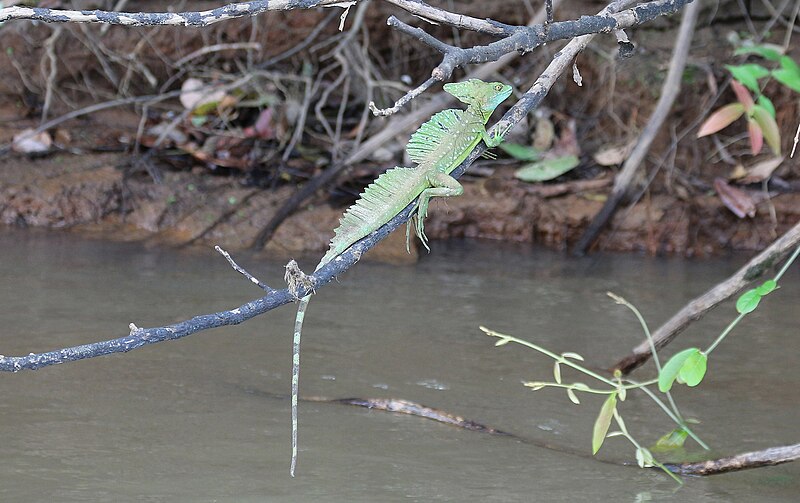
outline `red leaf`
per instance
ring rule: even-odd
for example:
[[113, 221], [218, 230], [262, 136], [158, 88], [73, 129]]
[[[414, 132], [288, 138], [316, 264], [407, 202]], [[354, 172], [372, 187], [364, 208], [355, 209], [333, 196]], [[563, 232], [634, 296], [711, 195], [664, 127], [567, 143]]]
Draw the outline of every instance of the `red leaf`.
[[698, 138], [715, 133], [728, 126], [742, 116], [745, 110], [741, 103], [733, 103], [722, 107], [710, 115], [702, 124], [697, 134]]
[[750, 112], [754, 105], [754, 102], [748, 90], [742, 84], [735, 80], [731, 80], [731, 85], [739, 101], [744, 107], [745, 111]]
[[714, 187], [724, 205], [739, 218], [743, 218], [747, 216], [751, 217], [755, 216], [756, 211], [755, 204], [750, 196], [745, 192], [728, 184], [725, 179], [717, 177], [714, 181]]

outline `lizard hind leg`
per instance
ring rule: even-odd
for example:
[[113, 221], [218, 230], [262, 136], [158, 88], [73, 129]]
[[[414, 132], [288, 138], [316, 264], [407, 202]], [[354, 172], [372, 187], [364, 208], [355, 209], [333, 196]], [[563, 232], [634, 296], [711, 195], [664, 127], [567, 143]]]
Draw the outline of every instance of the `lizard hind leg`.
[[428, 207], [431, 198], [436, 197], [454, 197], [463, 194], [464, 188], [456, 179], [445, 173], [438, 171], [428, 176], [428, 181], [432, 187], [423, 190], [419, 198], [419, 201], [415, 216], [415, 231], [420, 240], [428, 251], [431, 251], [427, 243], [428, 239], [424, 231], [424, 220], [427, 216]]

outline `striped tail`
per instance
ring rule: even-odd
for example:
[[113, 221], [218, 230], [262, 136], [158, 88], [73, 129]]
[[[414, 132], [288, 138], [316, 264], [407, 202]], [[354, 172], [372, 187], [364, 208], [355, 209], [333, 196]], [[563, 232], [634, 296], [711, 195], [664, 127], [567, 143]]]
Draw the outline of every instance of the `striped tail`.
[[298, 448], [298, 402], [300, 359], [300, 346], [302, 329], [305, 312], [312, 295], [307, 295], [300, 300], [296, 316], [293, 340], [293, 354], [292, 375], [291, 398], [292, 434], [292, 451], [290, 473], [293, 478], [295, 475], [295, 470], [297, 462]]

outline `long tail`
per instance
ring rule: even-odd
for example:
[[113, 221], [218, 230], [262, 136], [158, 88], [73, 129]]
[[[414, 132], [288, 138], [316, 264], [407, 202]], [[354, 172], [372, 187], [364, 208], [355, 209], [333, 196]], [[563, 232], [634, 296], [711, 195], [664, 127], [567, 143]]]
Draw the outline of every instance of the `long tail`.
[[300, 348], [302, 328], [306, 309], [311, 299], [311, 295], [307, 295], [300, 300], [296, 316], [293, 340], [293, 354], [292, 375], [291, 398], [292, 434], [292, 451], [290, 473], [294, 478], [297, 461], [298, 449], [298, 402], [299, 382], [300, 360]]

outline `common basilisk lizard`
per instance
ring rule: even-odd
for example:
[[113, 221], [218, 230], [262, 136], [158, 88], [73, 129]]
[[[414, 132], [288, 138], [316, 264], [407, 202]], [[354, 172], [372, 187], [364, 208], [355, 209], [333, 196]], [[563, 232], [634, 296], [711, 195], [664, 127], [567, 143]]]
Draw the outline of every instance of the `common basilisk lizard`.
[[[407, 248], [409, 244], [412, 219], [416, 235], [429, 250], [424, 229], [424, 222], [431, 197], [451, 197], [463, 194], [463, 186], [449, 174], [459, 166], [482, 140], [491, 148], [502, 143], [502, 136], [489, 137], [484, 126], [496, 107], [512, 93], [511, 86], [496, 82], [486, 83], [475, 78], [464, 82], [444, 84], [444, 90], [467, 105], [466, 110], [447, 109], [435, 114], [412, 135], [406, 148], [409, 158], [416, 163], [416, 167], [396, 167], [386, 171], [364, 190], [360, 197], [344, 214], [326, 253], [317, 265], [315, 272], [334, 259], [355, 243], [385, 224], [416, 199], [415, 215], [407, 224]], [[311, 297], [310, 293], [301, 299], [297, 312], [294, 331], [291, 399], [292, 417], [292, 454], [290, 473], [294, 476], [297, 461], [298, 435], [298, 397], [301, 332], [306, 309]]]

